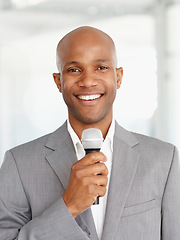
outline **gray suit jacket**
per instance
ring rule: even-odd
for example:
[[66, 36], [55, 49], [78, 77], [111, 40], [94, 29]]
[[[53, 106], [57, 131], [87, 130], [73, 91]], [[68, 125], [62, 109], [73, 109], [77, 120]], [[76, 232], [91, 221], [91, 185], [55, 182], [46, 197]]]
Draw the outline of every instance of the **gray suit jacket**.
[[[12, 239], [27, 240], [98, 240], [90, 208], [86, 210], [75, 219], [71, 215], [62, 199], [62, 195], [68, 184], [72, 164], [77, 161], [74, 148], [65, 124], [53, 133], [28, 143], [15, 148], [7, 152], [0, 173], [0, 240], [8, 240]], [[108, 199], [103, 232], [101, 240], [180, 240], [180, 171], [177, 152], [174, 146], [152, 138], [137, 134], [131, 133], [123, 129], [116, 123], [114, 143], [112, 173], [109, 188]]]

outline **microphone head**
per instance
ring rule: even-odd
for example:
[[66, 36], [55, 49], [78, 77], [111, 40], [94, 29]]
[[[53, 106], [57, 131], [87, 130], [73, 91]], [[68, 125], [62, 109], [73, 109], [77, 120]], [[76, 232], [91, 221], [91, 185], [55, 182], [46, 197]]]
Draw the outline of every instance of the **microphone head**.
[[86, 149], [100, 149], [102, 145], [104, 139], [103, 138], [102, 132], [98, 129], [94, 128], [88, 128], [90, 129], [86, 129], [82, 132], [82, 136], [81, 138], [82, 144], [85, 150]]

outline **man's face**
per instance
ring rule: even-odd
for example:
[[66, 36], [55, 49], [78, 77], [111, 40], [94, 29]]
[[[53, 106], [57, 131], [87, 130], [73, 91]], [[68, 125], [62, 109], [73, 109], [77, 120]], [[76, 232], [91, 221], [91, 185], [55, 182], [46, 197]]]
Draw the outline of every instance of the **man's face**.
[[60, 91], [62, 92], [64, 100], [68, 108], [69, 117], [70, 121], [77, 120], [85, 124], [91, 124], [99, 122], [103, 120], [112, 118], [112, 107], [116, 94], [116, 89], [120, 87], [122, 76], [122, 68], [116, 69], [115, 62], [115, 55], [113, 46], [110, 44], [109, 39], [92, 34], [90, 35], [79, 35], [66, 41], [60, 53], [60, 82], [55, 80], [57, 85], [59, 84]]

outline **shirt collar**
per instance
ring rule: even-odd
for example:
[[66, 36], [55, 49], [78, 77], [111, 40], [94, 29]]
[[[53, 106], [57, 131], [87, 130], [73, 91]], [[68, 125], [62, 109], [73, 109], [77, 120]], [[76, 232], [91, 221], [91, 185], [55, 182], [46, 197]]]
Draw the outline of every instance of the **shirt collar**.
[[[77, 157], [79, 155], [79, 151], [80, 147], [82, 149], [83, 147], [81, 142], [77, 135], [73, 129], [69, 121], [69, 119], [67, 119], [67, 129], [71, 137], [76, 153]], [[113, 119], [107, 134], [105, 140], [104, 139], [103, 146], [106, 143], [110, 142], [111, 151], [113, 151], [113, 140], [115, 129], [115, 120]]]
[[67, 129], [72, 139], [74, 145], [76, 145], [78, 142], [81, 143], [77, 135], [73, 129], [69, 121], [69, 119], [67, 119]]
[[106, 141], [110, 142], [111, 151], [113, 151], [113, 141], [115, 129], [115, 120], [113, 119], [107, 134], [105, 139], [104, 142], [105, 144]]

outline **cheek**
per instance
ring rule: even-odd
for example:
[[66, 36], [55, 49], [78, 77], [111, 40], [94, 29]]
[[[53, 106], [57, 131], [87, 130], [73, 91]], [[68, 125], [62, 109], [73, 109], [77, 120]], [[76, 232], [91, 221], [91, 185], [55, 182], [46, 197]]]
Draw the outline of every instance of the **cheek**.
[[63, 78], [61, 82], [61, 91], [64, 95], [65, 94], [68, 92], [69, 92], [70, 88], [69, 83], [69, 81]]
[[116, 79], [112, 79], [109, 81], [108, 82], [107, 88], [109, 89], [110, 94], [115, 95], [116, 93], [117, 88], [117, 84]]
[[67, 75], [63, 76], [62, 75], [61, 84], [64, 92], [65, 91], [72, 92], [74, 87], [75, 86], [77, 81], [75, 77], [65, 76]]
[[108, 99], [109, 104], [113, 104], [114, 101], [116, 97], [117, 89], [117, 85], [116, 81], [112, 81], [110, 85], [108, 86], [109, 92], [108, 97], [109, 101]]
[[73, 92], [73, 85], [69, 82], [71, 81], [62, 81], [62, 85], [61, 90], [63, 98], [65, 102], [68, 106], [73, 105], [73, 100], [74, 102], [73, 95], [74, 97]]

